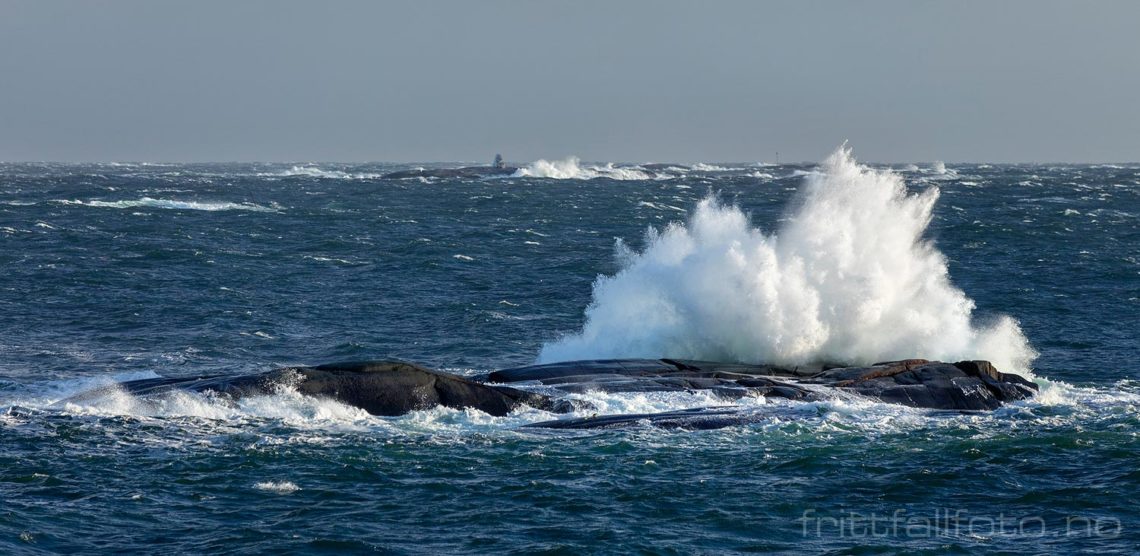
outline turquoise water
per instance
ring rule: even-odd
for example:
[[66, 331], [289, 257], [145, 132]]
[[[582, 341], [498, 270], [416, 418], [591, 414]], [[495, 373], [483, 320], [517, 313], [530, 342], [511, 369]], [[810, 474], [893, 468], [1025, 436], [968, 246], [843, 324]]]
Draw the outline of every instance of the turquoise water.
[[[741, 208], [758, 228], [772, 234], [795, 208], [811, 166], [731, 164], [653, 170], [581, 164], [554, 173], [536, 166], [529, 176], [479, 180], [384, 180], [381, 174], [409, 166], [316, 164], [102, 165], [0, 164], [0, 500], [0, 550], [7, 553], [328, 551], [592, 553], [643, 552], [1024, 553], [1088, 551], [1132, 554], [1140, 545], [1140, 419], [1140, 366], [1140, 166], [896, 166], [913, 192], [937, 186], [941, 193], [926, 235], [947, 258], [951, 281], [976, 303], [975, 320], [1011, 315], [1038, 354], [1031, 368], [1043, 390], [1039, 399], [982, 415], [937, 414], [852, 399], [772, 405], [766, 422], [714, 431], [539, 431], [519, 426], [553, 417], [534, 409], [499, 418], [442, 408], [389, 419], [287, 391], [234, 403], [189, 394], [148, 401], [122, 396], [86, 405], [58, 403], [71, 394], [111, 381], [152, 376], [258, 372], [282, 365], [394, 357], [467, 375], [533, 362], [544, 345], [581, 329], [597, 276], [616, 274], [615, 237], [637, 250], [646, 248], [645, 229], [683, 220], [710, 193]], [[637, 413], [719, 403], [706, 395], [597, 395], [590, 400], [605, 413]]]

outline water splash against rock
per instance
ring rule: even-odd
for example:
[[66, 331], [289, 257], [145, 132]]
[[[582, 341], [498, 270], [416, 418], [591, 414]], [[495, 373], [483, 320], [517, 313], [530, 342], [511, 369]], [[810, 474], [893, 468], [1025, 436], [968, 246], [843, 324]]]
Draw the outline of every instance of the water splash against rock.
[[820, 361], [839, 361], [860, 364], [919, 356], [952, 361], [984, 357], [1003, 370], [1027, 373], [1035, 354], [1015, 320], [1004, 316], [984, 325], [973, 321], [974, 302], [950, 282], [945, 257], [923, 236], [939, 193], [935, 187], [910, 195], [901, 176], [857, 164], [845, 146], [825, 160], [818, 172], [808, 175], [788, 221], [772, 236], [754, 227], [739, 207], [723, 205], [713, 198], [702, 200], [687, 222], [648, 232], [646, 249], [638, 254], [618, 243], [619, 273], [597, 279], [582, 331], [543, 346], [540, 362], [605, 357], [670, 357], [792, 365]]
[[543, 159], [537, 160], [517, 171], [514, 177], [528, 177], [564, 180], [568, 179], [585, 180], [600, 178], [607, 178], [617, 180], [641, 180], [652, 179], [653, 175], [638, 168], [617, 166], [611, 163], [602, 165], [592, 165], [584, 164], [576, 157], [571, 156], [565, 159], [550, 161]]

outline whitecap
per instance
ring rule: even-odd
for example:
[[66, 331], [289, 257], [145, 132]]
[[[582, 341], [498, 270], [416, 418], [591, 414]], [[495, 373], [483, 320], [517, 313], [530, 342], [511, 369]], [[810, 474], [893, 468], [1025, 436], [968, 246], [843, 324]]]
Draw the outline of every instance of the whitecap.
[[713, 164], [701, 163], [696, 163], [691, 166], [692, 171], [711, 172], [726, 172], [743, 170], [743, 168], [729, 167], [721, 166]]
[[678, 207], [662, 203], [657, 203], [645, 201], [638, 202], [638, 206], [642, 206], [656, 210], [663, 211], [671, 211], [686, 212], [685, 209]]
[[640, 168], [615, 166], [612, 162], [602, 165], [583, 165], [577, 157], [569, 157], [565, 159], [552, 161], [539, 159], [524, 167], [518, 169], [511, 177], [525, 177], [564, 180], [572, 179], [579, 180], [588, 180], [600, 178], [605, 178], [617, 180], [647, 180], [654, 177]]
[[289, 494], [301, 490], [295, 483], [288, 481], [265, 481], [263, 482], [259, 482], [254, 485], [254, 489], [267, 491], [279, 494]]

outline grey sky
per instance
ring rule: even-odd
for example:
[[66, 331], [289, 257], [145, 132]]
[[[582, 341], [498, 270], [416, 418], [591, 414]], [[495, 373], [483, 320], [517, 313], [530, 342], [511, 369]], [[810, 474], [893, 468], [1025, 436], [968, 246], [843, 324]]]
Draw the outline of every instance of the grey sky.
[[497, 151], [519, 161], [577, 155], [590, 161], [770, 161], [778, 149], [783, 160], [817, 160], [847, 138], [861, 159], [881, 161], [1140, 161], [1140, 2], [595, 2], [417, 1], [413, 2], [157, 1], [60, 2], [0, 0], [0, 160], [316, 160], [361, 161], [487, 160]]

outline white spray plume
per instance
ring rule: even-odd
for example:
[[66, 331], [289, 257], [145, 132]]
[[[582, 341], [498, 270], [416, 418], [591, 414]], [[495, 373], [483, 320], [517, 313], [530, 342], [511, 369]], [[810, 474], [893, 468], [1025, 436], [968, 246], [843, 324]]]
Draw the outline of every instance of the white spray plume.
[[1005, 315], [984, 326], [973, 323], [974, 302], [950, 282], [945, 257], [923, 236], [939, 193], [934, 187], [909, 195], [903, 179], [890, 171], [860, 166], [845, 145], [824, 161], [819, 170], [806, 176], [797, 206], [776, 235], [764, 235], [738, 207], [722, 205], [713, 197], [701, 201], [686, 223], [672, 223], [662, 231], [648, 230], [645, 251], [633, 252], [618, 241], [619, 273], [597, 278], [582, 331], [542, 346], [540, 362], [609, 357], [666, 357], [792, 365], [813, 362], [871, 363], [877, 361], [917, 357], [942, 360], [989, 359], [1001, 370], [1028, 373], [1035, 354], [1015, 320]]

